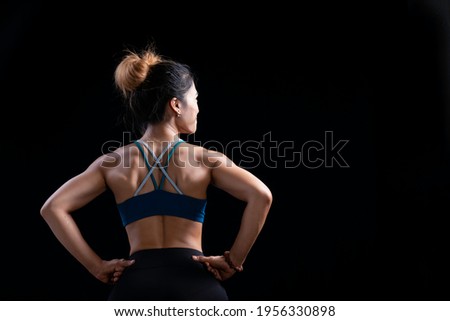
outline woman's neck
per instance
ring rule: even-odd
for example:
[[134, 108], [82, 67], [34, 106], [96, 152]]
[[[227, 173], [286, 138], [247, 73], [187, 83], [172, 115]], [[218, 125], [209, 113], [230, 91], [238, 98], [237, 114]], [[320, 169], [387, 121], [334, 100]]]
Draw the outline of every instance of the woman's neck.
[[156, 143], [170, 142], [175, 141], [179, 139], [179, 134], [176, 128], [167, 123], [159, 123], [161, 124], [148, 125], [146, 131], [140, 139], [147, 142], [152, 141]]

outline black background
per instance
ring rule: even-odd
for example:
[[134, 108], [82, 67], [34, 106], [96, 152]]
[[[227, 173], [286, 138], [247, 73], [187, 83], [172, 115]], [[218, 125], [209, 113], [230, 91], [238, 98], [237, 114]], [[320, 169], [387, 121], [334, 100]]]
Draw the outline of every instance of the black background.
[[[42, 2], [17, 2], [6, 4], [1, 13], [1, 49], [0, 75], [2, 95], [3, 180], [1, 249], [2, 255], [0, 298], [6, 300], [104, 300], [110, 288], [92, 277], [57, 241], [39, 214], [39, 209], [52, 192], [68, 179], [82, 171], [103, 152], [102, 146], [117, 146], [122, 143], [124, 129], [119, 121], [122, 106], [113, 85], [113, 72], [125, 48], [140, 48], [150, 41], [154, 41], [160, 53], [191, 66], [198, 78], [200, 115], [196, 139], [201, 145], [215, 140], [224, 146], [233, 141], [261, 141], [268, 132], [276, 143], [293, 142], [296, 153], [309, 141], [325, 142], [325, 132], [332, 131], [334, 141], [349, 140], [340, 153], [350, 167], [324, 166], [312, 169], [300, 164], [294, 168], [285, 168], [283, 154], [272, 154], [276, 168], [261, 163], [248, 169], [266, 183], [273, 192], [274, 201], [265, 226], [247, 259], [244, 272], [224, 283], [232, 300], [359, 300], [448, 299], [448, 266], [444, 262], [449, 236], [444, 220], [448, 212], [448, 147], [447, 105], [449, 26], [448, 3], [435, 0], [423, 5], [423, 1], [408, 1], [407, 50], [401, 54], [399, 50], [404, 34], [399, 32], [400, 18], [392, 20], [391, 8], [365, 4], [332, 4], [261, 5], [245, 8], [236, 3], [162, 4], [129, 1], [97, 8], [78, 2], [50, 6]], [[111, 194], [106, 193], [74, 214], [84, 236], [103, 258], [125, 257], [128, 252], [126, 237]], [[229, 248], [237, 231], [243, 204], [211, 187], [204, 229], [204, 253], [215, 256]], [[226, 153], [238, 163], [243, 155]], [[414, 214], [420, 209], [421, 220]]]

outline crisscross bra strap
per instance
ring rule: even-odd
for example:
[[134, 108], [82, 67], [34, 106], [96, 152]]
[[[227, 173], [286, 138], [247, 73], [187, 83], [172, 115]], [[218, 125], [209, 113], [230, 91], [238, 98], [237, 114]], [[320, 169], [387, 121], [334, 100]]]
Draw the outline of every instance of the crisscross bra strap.
[[[180, 139], [174, 143], [175, 142], [170, 142], [164, 149], [159, 156], [156, 156], [152, 149], [144, 141], [138, 140], [134, 142], [144, 157], [145, 163], [149, 171], [143, 180], [134, 194], [134, 196], [138, 195], [142, 189], [145, 185], [149, 178], [151, 178], [154, 186], [155, 190], [162, 189], [166, 178], [179, 194], [183, 194], [173, 180], [171, 179], [163, 165], [161, 164], [161, 160], [164, 155], [170, 148], [173, 144], [173, 148], [169, 152], [167, 161], [167, 165], [176, 148], [180, 143], [185, 142], [181, 139]], [[153, 172], [157, 167], [160, 169], [163, 175], [159, 187], [154, 177]], [[151, 154], [155, 161], [153, 167], [150, 163], [148, 159], [146, 154], [141, 146], [144, 146]]]

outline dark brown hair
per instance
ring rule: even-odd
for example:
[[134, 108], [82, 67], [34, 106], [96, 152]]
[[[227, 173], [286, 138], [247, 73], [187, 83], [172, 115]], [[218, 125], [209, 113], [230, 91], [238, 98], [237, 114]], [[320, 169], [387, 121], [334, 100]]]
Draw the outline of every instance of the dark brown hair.
[[116, 68], [115, 73], [115, 83], [126, 103], [127, 107], [125, 118], [126, 123], [135, 134], [143, 134], [148, 124], [160, 123], [164, 119], [167, 103], [174, 97], [183, 101], [184, 96], [194, 82], [194, 76], [190, 69], [187, 65], [165, 58], [157, 54], [153, 46], [149, 46], [140, 52], [127, 50], [126, 54]]

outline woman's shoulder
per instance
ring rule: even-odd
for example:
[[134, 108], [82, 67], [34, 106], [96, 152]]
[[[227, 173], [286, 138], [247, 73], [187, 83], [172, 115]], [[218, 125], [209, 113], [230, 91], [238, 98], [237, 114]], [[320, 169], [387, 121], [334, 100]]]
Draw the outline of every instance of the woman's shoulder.
[[125, 165], [130, 166], [136, 159], [136, 157], [139, 153], [139, 151], [135, 144], [132, 143], [119, 147], [116, 149], [107, 153], [100, 155], [95, 162], [103, 168], [108, 169], [120, 167]]
[[183, 142], [179, 145], [178, 150], [192, 153], [192, 152], [197, 153], [201, 153], [204, 148], [202, 146], [196, 145], [185, 141], [181, 141]]
[[226, 158], [226, 157], [223, 153], [213, 149], [208, 149], [202, 146], [193, 144], [185, 142], [180, 146], [181, 155], [194, 156], [195, 160], [196, 160], [209, 167], [214, 167], [218, 160], [222, 160]]

